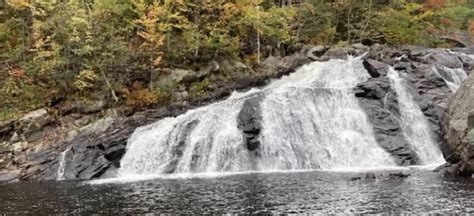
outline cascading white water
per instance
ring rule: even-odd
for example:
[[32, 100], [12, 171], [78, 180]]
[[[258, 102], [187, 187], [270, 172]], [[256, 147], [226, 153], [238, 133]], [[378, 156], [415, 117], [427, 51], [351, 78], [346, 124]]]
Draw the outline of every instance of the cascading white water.
[[[272, 83], [262, 90], [254, 89], [245, 93], [236, 93], [227, 100], [187, 112], [179, 117], [162, 119], [154, 124], [137, 129], [128, 142], [127, 152], [121, 162], [120, 176], [143, 174], [223, 172], [312, 169], [320, 168], [325, 169], [351, 167], [379, 167], [396, 165], [391, 156], [376, 143], [371, 126], [364, 112], [359, 106], [352, 89], [356, 84], [367, 80], [369, 76], [363, 67], [362, 60], [358, 58], [350, 58], [346, 60], [332, 60], [328, 62], [316, 62], [303, 66], [296, 72]], [[260, 147], [256, 153], [249, 151], [245, 145], [245, 139], [238, 127], [238, 116], [244, 105], [245, 101], [259, 96], [260, 102], [262, 130], [259, 136]]]
[[413, 147], [415, 151], [421, 159], [422, 164], [426, 165], [435, 164], [441, 164], [445, 162], [442, 153], [433, 140], [428, 122], [418, 105], [414, 101], [413, 97], [409, 91], [409, 88], [406, 82], [406, 79], [402, 78], [400, 74], [392, 68], [390, 68], [388, 74], [391, 81], [391, 85], [397, 94], [401, 117], [400, 121], [404, 135], [408, 141]]
[[57, 171], [57, 176], [56, 180], [62, 181], [60, 180], [65, 180], [65, 175], [64, 177], [65, 172], [66, 160], [67, 153], [72, 149], [68, 148], [60, 154], [58, 170]]
[[457, 91], [464, 80], [467, 79], [467, 75], [463, 68], [454, 68], [442, 67], [442, 69], [443, 73], [439, 73], [441, 72], [435, 67], [437, 66], [433, 66], [432, 69], [435, 73], [443, 79], [448, 86], [449, 88], [452, 92], [456, 92]]
[[372, 126], [368, 121], [364, 111], [360, 108], [352, 90], [357, 84], [368, 79], [369, 75], [359, 60], [350, 60], [346, 62], [341, 60], [336, 60], [326, 63], [313, 63], [302, 68], [297, 72], [280, 80], [274, 82], [266, 88], [271, 90], [262, 103], [263, 129], [261, 139], [262, 143], [262, 157], [259, 168], [264, 170], [273, 169], [308, 169], [321, 168], [326, 169], [346, 167], [375, 167], [396, 165], [388, 153], [381, 149], [376, 142], [372, 130]]

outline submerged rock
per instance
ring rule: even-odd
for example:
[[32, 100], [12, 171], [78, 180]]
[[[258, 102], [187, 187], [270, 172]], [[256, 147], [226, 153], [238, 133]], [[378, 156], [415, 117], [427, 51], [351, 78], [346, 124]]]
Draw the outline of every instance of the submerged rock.
[[359, 181], [363, 180], [366, 181], [385, 180], [398, 180], [407, 178], [411, 176], [412, 175], [408, 173], [398, 172], [392, 172], [388, 173], [366, 173], [361, 176], [352, 177], [350, 180], [353, 181]]

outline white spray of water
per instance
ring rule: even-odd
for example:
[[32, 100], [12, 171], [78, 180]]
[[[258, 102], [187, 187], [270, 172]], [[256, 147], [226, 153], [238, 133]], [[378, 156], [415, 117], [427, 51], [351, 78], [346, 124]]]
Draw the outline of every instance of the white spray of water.
[[68, 148], [60, 154], [58, 170], [57, 171], [57, 176], [56, 180], [62, 181], [60, 180], [65, 180], [65, 174], [66, 158], [67, 154], [71, 149], [72, 148]]
[[[154, 124], [137, 129], [129, 140], [127, 152], [121, 162], [119, 176], [148, 175], [170, 173], [206, 173], [287, 170], [318, 169], [328, 169], [350, 167], [374, 167], [397, 166], [391, 156], [376, 143], [371, 126], [364, 112], [359, 106], [352, 89], [357, 84], [370, 78], [365, 70], [360, 59], [349, 58], [348, 60], [334, 60], [327, 62], [315, 62], [304, 66], [291, 75], [275, 81], [262, 90], [255, 89], [245, 93], [236, 93], [227, 100], [194, 110], [180, 116], [161, 120]], [[250, 152], [246, 147], [244, 138], [238, 127], [238, 116], [246, 100], [259, 96], [262, 116], [262, 130], [259, 137], [261, 145], [257, 152]]]
[[442, 78], [452, 92], [456, 92], [457, 91], [464, 80], [467, 79], [467, 74], [464, 70], [463, 68], [454, 68], [442, 67], [441, 69], [441, 73], [436, 66], [433, 66], [432, 69], [438, 76]]
[[399, 73], [392, 68], [389, 69], [388, 76], [391, 81], [391, 85], [397, 93], [400, 110], [401, 118], [400, 122], [402, 126], [402, 129], [407, 140], [409, 141], [420, 158], [423, 165], [436, 164], [441, 164], [445, 162], [442, 153], [433, 140], [428, 122], [418, 105], [415, 103], [414, 99], [409, 90], [406, 80], [401, 77]]

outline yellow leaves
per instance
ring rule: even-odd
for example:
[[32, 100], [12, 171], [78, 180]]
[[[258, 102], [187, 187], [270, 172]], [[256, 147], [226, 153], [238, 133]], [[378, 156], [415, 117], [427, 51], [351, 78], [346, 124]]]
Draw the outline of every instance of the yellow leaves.
[[7, 4], [13, 8], [17, 10], [19, 10], [26, 9], [31, 7], [31, 5], [28, 0], [7, 0]]
[[154, 60], [153, 64], [155, 67], [160, 65], [162, 61], [163, 56], [161, 55], [160, 55]]
[[405, 5], [404, 10], [404, 11], [408, 13], [412, 13], [416, 12], [416, 11], [421, 9], [422, 6], [420, 4], [416, 3], [409, 3]]
[[168, 26], [162, 25], [164, 23], [160, 23], [160, 19], [165, 15], [166, 10], [158, 3], [156, 2], [141, 11], [142, 15], [138, 20], [135, 20], [135, 23], [139, 24], [144, 29], [137, 32], [137, 35], [144, 39], [145, 41], [142, 45], [151, 49], [155, 51], [157, 55], [152, 64], [156, 67], [160, 65], [163, 58], [162, 54], [159, 50], [163, 45], [166, 37], [165, 36]]
[[95, 83], [98, 78], [98, 77], [94, 71], [92, 70], [83, 70], [79, 72], [79, 74], [75, 76], [74, 86], [80, 91], [93, 88]]
[[413, 22], [415, 22], [427, 19], [433, 16], [434, 16], [434, 12], [431, 10], [427, 10], [429, 11], [426, 11], [418, 15], [414, 16], [413, 17], [411, 20]]
[[223, 12], [223, 16], [221, 16], [221, 19], [224, 20], [228, 20], [237, 15], [239, 12], [238, 8], [232, 3], [225, 3], [222, 7]]

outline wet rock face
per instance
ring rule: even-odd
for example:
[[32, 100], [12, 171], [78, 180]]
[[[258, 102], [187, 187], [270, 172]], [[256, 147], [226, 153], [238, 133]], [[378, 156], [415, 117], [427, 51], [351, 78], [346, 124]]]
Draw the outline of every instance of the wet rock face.
[[399, 165], [409, 165], [419, 163], [419, 158], [404, 137], [401, 128], [399, 120], [400, 116], [398, 103], [396, 94], [390, 87], [390, 83], [386, 77], [388, 66], [392, 66], [396, 70], [405, 74], [408, 79], [409, 90], [415, 101], [427, 119], [432, 132], [432, 137], [436, 143], [438, 143], [447, 158], [455, 151], [446, 145], [441, 136], [441, 124], [443, 113], [450, 103], [453, 94], [443, 79], [432, 68], [466, 68], [467, 59], [463, 61], [461, 58], [467, 55], [440, 50], [413, 48], [398, 50], [381, 46], [375, 46], [370, 48], [364, 62], [364, 66], [369, 74], [372, 78], [360, 84], [354, 89], [355, 95], [358, 98], [360, 106], [366, 111], [368, 118], [374, 127], [374, 134], [376, 139], [379, 144], [396, 158]]
[[[73, 136], [58, 149], [51, 149], [35, 156], [30, 156], [30, 163], [38, 168], [26, 170], [22, 177], [23, 179], [32, 180], [49, 180], [58, 178], [58, 171], [60, 168], [60, 163], [63, 163], [64, 169], [64, 179], [94, 179], [108, 176], [109, 177], [114, 176], [116, 171], [120, 166], [120, 161], [126, 150], [126, 144], [129, 136], [133, 131], [134, 126], [123, 119], [113, 119], [105, 118], [85, 127], [77, 132], [77, 135]], [[64, 158], [62, 158], [61, 152], [65, 152]]]
[[[232, 73], [241, 76], [204, 96], [194, 98], [187, 104], [178, 103], [152, 110], [145, 111], [117, 119], [105, 117], [99, 120], [95, 118], [88, 119], [88, 113], [94, 113], [99, 109], [106, 108], [105, 104], [98, 102], [89, 110], [83, 111], [76, 103], [59, 111], [63, 115], [87, 114], [76, 120], [74, 125], [81, 128], [69, 131], [63, 140], [58, 140], [56, 145], [37, 151], [23, 151], [22, 154], [13, 155], [14, 159], [11, 159], [11, 148], [7, 148], [8, 154], [2, 154], [3, 146], [1, 139], [11, 139], [16, 128], [10, 129], [10, 123], [0, 123], [0, 170], [5, 169], [4, 161], [19, 161], [16, 166], [21, 168], [18, 179], [28, 181], [57, 180], [59, 167], [62, 160], [62, 153], [66, 151], [63, 162], [64, 168], [64, 178], [68, 180], [73, 179], [89, 179], [113, 177], [120, 166], [120, 160], [124, 156], [128, 139], [137, 127], [149, 124], [165, 117], [176, 116], [182, 114], [193, 107], [202, 106], [223, 99], [236, 90], [243, 91], [252, 87], [263, 86], [271, 80], [293, 72], [300, 66], [311, 61], [302, 53], [295, 53], [294, 55], [269, 59], [266, 65], [262, 65], [258, 72], [250, 71], [248, 67], [241, 63], [233, 61], [223, 62], [217, 65], [212, 63], [200, 72], [212, 74], [228, 70]], [[258, 102], [250, 99], [241, 115], [241, 128], [247, 137], [245, 146], [250, 152], [257, 153], [259, 146], [257, 137], [259, 130], [259, 114]], [[183, 72], [172, 78], [177, 82], [184, 83], [189, 72]], [[179, 146], [174, 150], [175, 158], [179, 158], [183, 153]], [[190, 132], [198, 122], [191, 122], [186, 126]], [[173, 172], [176, 165], [172, 160], [167, 172]], [[247, 71], [243, 76], [232, 70], [236, 69]], [[178, 139], [186, 139], [186, 135], [184, 135]], [[11, 124], [16, 126], [16, 121]]]
[[245, 101], [243, 107], [238, 116], [238, 127], [242, 132], [245, 139], [246, 148], [250, 151], [254, 151], [260, 147], [260, 141], [257, 139], [262, 129], [261, 122], [262, 118], [260, 106], [259, 102], [261, 101], [263, 96], [258, 96], [249, 99]]
[[390, 87], [390, 82], [387, 77], [381, 77], [379, 78], [372, 78], [365, 82], [358, 84], [354, 90], [360, 105], [366, 113], [369, 121], [370, 121], [374, 128], [374, 133], [377, 143], [393, 156], [396, 160], [397, 164], [402, 165], [414, 165], [418, 163], [419, 159], [415, 151], [405, 138], [399, 121], [400, 115], [398, 107], [398, 103], [396, 94]]
[[467, 80], [463, 83], [461, 87], [450, 102], [444, 116], [442, 124], [443, 132], [443, 138], [446, 144], [450, 154], [445, 156], [448, 161], [456, 166], [451, 172], [458, 175], [470, 177], [474, 174], [474, 74], [471, 74]]
[[458, 55], [449, 52], [445, 50], [436, 50], [438, 51], [433, 51], [424, 56], [423, 59], [428, 62], [434, 64], [436, 64], [450, 68], [462, 68], [463, 66], [462, 62], [459, 59]]
[[389, 67], [390, 66], [386, 64], [369, 58], [369, 59], [364, 60], [363, 64], [366, 69], [371, 76], [374, 77], [386, 76], [388, 72]]

